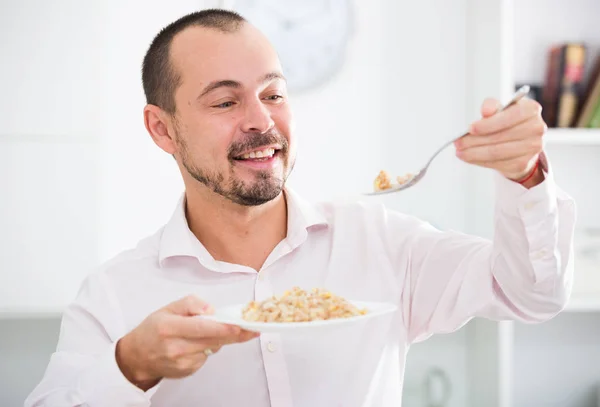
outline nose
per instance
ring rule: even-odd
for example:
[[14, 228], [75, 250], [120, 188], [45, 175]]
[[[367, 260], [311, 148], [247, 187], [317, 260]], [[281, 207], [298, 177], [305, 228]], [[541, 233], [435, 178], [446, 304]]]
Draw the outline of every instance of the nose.
[[274, 127], [274, 122], [271, 116], [270, 110], [258, 99], [247, 104], [246, 106], [244, 118], [242, 125], [242, 131], [247, 132], [252, 132], [265, 133]]

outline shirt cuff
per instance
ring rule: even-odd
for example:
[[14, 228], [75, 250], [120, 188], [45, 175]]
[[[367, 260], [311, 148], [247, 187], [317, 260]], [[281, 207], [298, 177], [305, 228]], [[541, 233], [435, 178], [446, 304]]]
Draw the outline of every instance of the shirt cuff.
[[139, 407], [149, 407], [151, 403], [150, 399], [160, 385], [160, 383], [145, 392], [131, 383], [123, 374], [117, 364], [115, 354], [117, 341], [111, 345], [109, 349], [100, 355], [97, 362], [90, 370], [83, 373], [79, 381], [78, 390], [86, 404], [92, 407], [125, 405]]
[[[518, 242], [519, 236], [519, 231], [511, 228], [517, 225], [514, 220], [522, 224], [525, 234], [527, 255], [529, 261], [533, 268], [534, 279], [533, 283], [542, 288], [541, 284], [548, 284], [550, 290], [554, 290], [556, 286], [556, 277], [562, 277], [558, 251], [560, 242], [564, 237], [560, 236], [559, 221], [559, 216], [566, 213], [561, 212], [560, 201], [568, 199], [555, 183], [552, 170], [546, 155], [542, 153], [540, 157], [540, 167], [544, 172], [545, 178], [541, 183], [529, 189], [514, 181], [508, 179], [499, 174], [496, 179], [496, 202], [500, 215], [499, 222], [503, 222], [503, 230], [507, 238]], [[506, 217], [506, 222], [502, 221], [502, 217]], [[507, 232], [507, 228], [513, 230]]]
[[496, 196], [498, 209], [503, 213], [512, 217], [520, 217], [527, 224], [534, 224], [540, 222], [550, 214], [555, 212], [557, 208], [557, 190], [551, 167], [546, 155], [543, 151], [540, 155], [540, 167], [544, 173], [545, 179], [539, 184], [529, 189], [517, 182], [508, 179], [499, 173], [496, 173], [495, 180]]

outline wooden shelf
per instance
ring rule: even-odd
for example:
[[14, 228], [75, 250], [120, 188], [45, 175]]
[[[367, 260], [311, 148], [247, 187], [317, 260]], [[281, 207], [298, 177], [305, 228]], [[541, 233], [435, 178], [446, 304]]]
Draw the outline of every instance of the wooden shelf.
[[595, 145], [600, 146], [600, 129], [576, 128], [552, 128], [547, 131], [546, 137], [548, 144], [555, 145]]

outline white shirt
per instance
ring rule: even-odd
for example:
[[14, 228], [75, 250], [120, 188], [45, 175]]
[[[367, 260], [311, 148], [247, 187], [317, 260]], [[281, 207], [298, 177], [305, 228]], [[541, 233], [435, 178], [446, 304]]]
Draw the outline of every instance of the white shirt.
[[[474, 316], [532, 322], [548, 320], [565, 307], [570, 291], [572, 268], [572, 242], [575, 214], [574, 202], [555, 185], [550, 171], [543, 183], [529, 190], [498, 175], [494, 242], [454, 232], [442, 232], [410, 216], [393, 212], [377, 204], [354, 203], [309, 205], [288, 189], [288, 235], [270, 255], [259, 272], [243, 266], [216, 261], [189, 230], [184, 213], [185, 198], [181, 200], [170, 221], [155, 234], [141, 241], [137, 247], [121, 254], [86, 279], [75, 301], [65, 311], [59, 342], [43, 379], [26, 401], [25, 406], [107, 406], [206, 407], [230, 406], [269, 407], [383, 407], [400, 406], [406, 353], [410, 344], [436, 333], [455, 331]], [[209, 358], [205, 365], [189, 378], [162, 381], [146, 393], [128, 382], [117, 366], [114, 353], [116, 341], [139, 324], [148, 314], [183, 296], [194, 294], [216, 307], [264, 299], [297, 285], [305, 288], [324, 287], [351, 300], [389, 301], [399, 305], [398, 313], [325, 334], [265, 334], [244, 344], [226, 346]]]

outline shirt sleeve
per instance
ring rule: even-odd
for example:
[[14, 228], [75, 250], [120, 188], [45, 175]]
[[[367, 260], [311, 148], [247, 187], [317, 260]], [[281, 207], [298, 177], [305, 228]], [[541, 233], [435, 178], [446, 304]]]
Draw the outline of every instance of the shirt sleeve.
[[123, 375], [116, 362], [115, 353], [117, 341], [124, 332], [122, 321], [115, 303], [107, 292], [105, 276], [101, 274], [94, 274], [86, 279], [74, 303], [69, 306], [63, 316], [58, 344], [41, 381], [25, 401], [24, 407], [42, 406], [47, 407], [55, 406], [66, 407], [84, 406], [89, 407], [122, 406], [143, 407], [150, 406], [150, 398], [159, 385], [145, 392], [128, 381]]
[[439, 231], [426, 223], [405, 215], [388, 212], [386, 219], [389, 245], [402, 276], [401, 306], [409, 343], [421, 341], [434, 334], [451, 332], [461, 327], [474, 317], [482, 317], [494, 320], [515, 320], [528, 323], [547, 321], [565, 308], [571, 291], [573, 268], [573, 239], [576, 211], [575, 202], [554, 183], [552, 172], [544, 156], [542, 163], [545, 170], [545, 180], [530, 190], [497, 174], [495, 178], [496, 194], [494, 232], [493, 241], [452, 231]]

